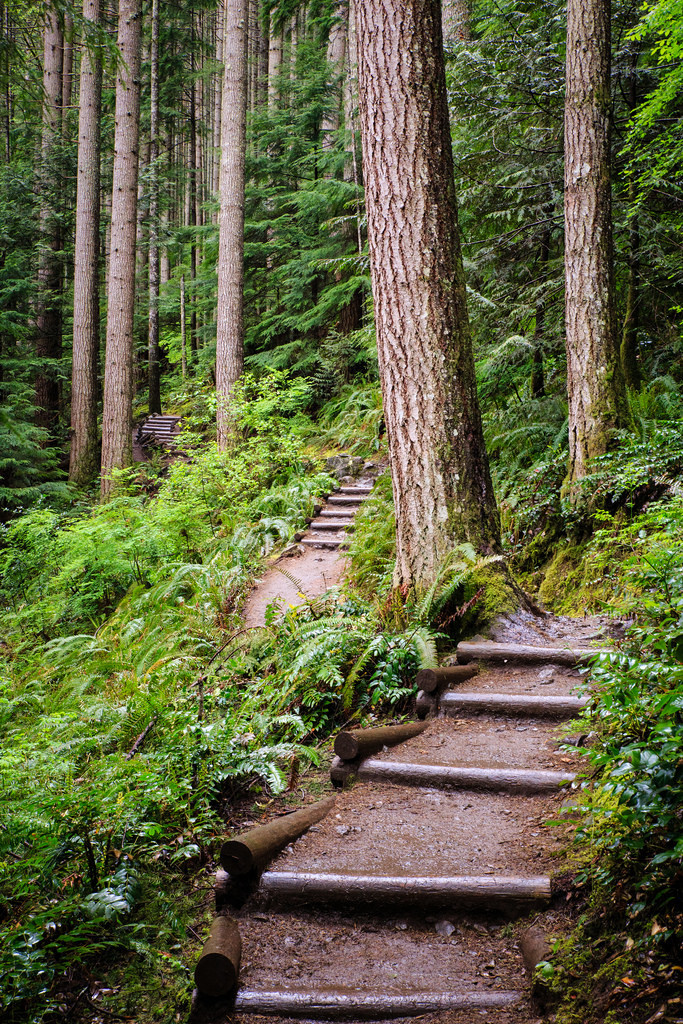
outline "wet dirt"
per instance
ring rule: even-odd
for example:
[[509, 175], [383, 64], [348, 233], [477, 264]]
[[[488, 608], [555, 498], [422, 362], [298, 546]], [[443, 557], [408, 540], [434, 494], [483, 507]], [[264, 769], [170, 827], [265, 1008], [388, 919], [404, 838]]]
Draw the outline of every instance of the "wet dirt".
[[451, 689], [475, 693], [498, 693], [548, 695], [559, 695], [578, 694], [585, 674], [576, 669], [559, 666], [553, 664], [521, 667], [513, 666], [509, 663], [498, 666], [481, 663], [480, 673]]

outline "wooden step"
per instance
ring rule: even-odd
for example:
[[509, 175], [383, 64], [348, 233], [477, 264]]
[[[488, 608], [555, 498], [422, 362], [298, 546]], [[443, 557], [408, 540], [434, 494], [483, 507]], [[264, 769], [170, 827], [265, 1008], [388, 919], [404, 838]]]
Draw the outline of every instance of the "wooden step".
[[417, 905], [422, 908], [454, 909], [469, 908], [510, 911], [547, 903], [550, 898], [550, 879], [545, 876], [520, 877], [502, 876], [449, 876], [445, 877], [411, 876], [390, 876], [335, 874], [294, 871], [267, 871], [261, 877], [260, 892], [264, 895], [280, 901], [302, 904], [320, 903], [377, 905], [384, 904], [394, 912], [396, 908]]
[[462, 642], [458, 644], [457, 651], [458, 662], [465, 663], [478, 659], [488, 661], [518, 661], [528, 663], [548, 663], [572, 666], [579, 664], [584, 664], [597, 655], [610, 652], [606, 649], [573, 648], [569, 644], [565, 647], [541, 647], [517, 644], [497, 643], [489, 640], [481, 642]]
[[349, 522], [326, 520], [320, 520], [316, 519], [311, 522], [310, 526], [311, 530], [329, 531], [344, 530], [352, 533], [355, 527]]
[[440, 705], [446, 714], [455, 715], [481, 714], [552, 718], [560, 719], [578, 716], [587, 705], [587, 699], [571, 696], [544, 695], [540, 696], [529, 695], [449, 692], [441, 694]]
[[236, 1011], [256, 1015], [273, 1015], [283, 1017], [303, 1017], [310, 1020], [374, 1020], [422, 1015], [444, 1011], [472, 1011], [509, 1007], [519, 1000], [523, 993], [512, 991], [429, 992], [416, 992], [400, 995], [382, 993], [367, 993], [342, 989], [302, 990], [290, 989], [261, 991], [241, 988], [236, 994], [234, 1006]]
[[365, 781], [444, 789], [460, 789], [531, 794], [555, 791], [561, 786], [573, 782], [576, 777], [574, 773], [545, 770], [460, 767], [385, 761], [369, 758], [357, 764], [345, 762], [336, 757], [332, 763], [330, 773], [332, 782], [339, 784], [354, 776]]
[[346, 521], [350, 521], [353, 519], [355, 512], [350, 510], [346, 510], [343, 508], [339, 508], [335, 509], [324, 509], [319, 513], [319, 517], [333, 518]]
[[352, 495], [367, 496], [372, 492], [372, 487], [356, 486], [347, 485], [340, 487], [339, 491], [334, 493], [345, 495]]
[[344, 539], [335, 539], [328, 537], [304, 537], [300, 543], [305, 546], [310, 547], [324, 549], [335, 549], [347, 547], [349, 543]]
[[329, 496], [327, 500], [328, 504], [333, 506], [342, 505], [349, 507], [352, 506], [359, 507], [367, 498], [356, 495], [342, 495], [337, 493]]

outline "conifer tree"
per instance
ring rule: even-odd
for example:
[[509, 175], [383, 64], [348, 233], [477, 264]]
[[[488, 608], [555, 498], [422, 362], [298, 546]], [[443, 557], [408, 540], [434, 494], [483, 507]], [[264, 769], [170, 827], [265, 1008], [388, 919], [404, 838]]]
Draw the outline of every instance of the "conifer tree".
[[456, 543], [468, 541], [479, 551], [491, 551], [499, 545], [499, 521], [484, 442], [477, 395], [458, 227], [443, 55], [440, 3], [436, 0], [367, 0], [357, 5], [360, 106], [372, 279], [377, 321], [378, 351], [397, 520], [396, 585], [424, 587], [434, 581], [439, 565]]
[[114, 157], [109, 280], [102, 435], [101, 490], [103, 498], [112, 490], [112, 470], [130, 465], [132, 457], [133, 336], [135, 295], [135, 267], [137, 208], [142, 10], [140, 0], [119, 0], [118, 47], [121, 59], [117, 74], [116, 93]]

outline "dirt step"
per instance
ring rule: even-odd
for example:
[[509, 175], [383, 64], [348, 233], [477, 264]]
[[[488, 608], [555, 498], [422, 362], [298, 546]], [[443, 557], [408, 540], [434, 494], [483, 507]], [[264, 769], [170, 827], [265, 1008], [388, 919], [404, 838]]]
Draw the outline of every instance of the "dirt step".
[[336, 904], [387, 905], [394, 910], [413, 906], [442, 910], [447, 909], [457, 911], [475, 908], [479, 910], [510, 913], [526, 911], [531, 907], [546, 904], [550, 898], [550, 878], [546, 876], [416, 876], [400, 875], [394, 876], [318, 873], [303, 871], [267, 871], [261, 878], [259, 893], [267, 898], [308, 905], [312, 903]]
[[574, 773], [542, 770], [461, 767], [447, 765], [421, 764], [381, 760], [369, 758], [356, 765], [334, 758], [330, 773], [333, 783], [342, 783], [354, 776], [363, 781], [384, 782], [408, 786], [502, 792], [533, 793], [552, 792], [574, 781], [576, 777]]
[[442, 1011], [484, 1010], [511, 1006], [519, 1001], [521, 993], [517, 991], [423, 992], [406, 995], [387, 995], [382, 992], [372, 993], [352, 992], [342, 989], [337, 990], [299, 991], [290, 989], [265, 991], [243, 989], [238, 991], [235, 1001], [235, 1009], [244, 1013], [296, 1017], [302, 1017], [312, 1020], [374, 1020], [415, 1016]]
[[501, 643], [489, 641], [463, 642], [458, 644], [457, 651], [458, 662], [465, 663], [474, 660], [479, 660], [500, 662], [515, 661], [536, 664], [540, 662], [567, 665], [583, 664], [600, 653], [609, 653], [608, 649], [597, 649], [570, 647], [546, 647]]
[[312, 531], [318, 530], [323, 531], [345, 530], [352, 533], [355, 528], [350, 522], [346, 521], [321, 520], [317, 519], [311, 522], [310, 527]]
[[538, 696], [503, 693], [465, 693], [448, 691], [442, 694], [439, 703], [442, 710], [449, 715], [458, 715], [479, 714], [521, 716], [561, 719], [577, 717], [587, 705], [587, 699], [569, 696], [547, 695]]

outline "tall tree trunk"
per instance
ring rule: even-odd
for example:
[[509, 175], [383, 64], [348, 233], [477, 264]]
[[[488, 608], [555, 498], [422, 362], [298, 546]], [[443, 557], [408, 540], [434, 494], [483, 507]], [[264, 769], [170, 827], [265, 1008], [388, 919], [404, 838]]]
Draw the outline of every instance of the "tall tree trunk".
[[47, 11], [43, 35], [43, 118], [41, 148], [41, 203], [40, 218], [41, 252], [38, 270], [36, 329], [36, 355], [39, 366], [35, 384], [36, 424], [49, 431], [54, 430], [58, 416], [60, 389], [56, 362], [61, 355], [61, 293], [62, 279], [60, 222], [55, 207], [59, 189], [54, 177], [54, 158], [61, 132], [63, 34], [56, 11]]
[[160, 267], [159, 242], [159, 34], [160, 29], [159, 0], [152, 0], [152, 18], [150, 52], [150, 175], [148, 280], [149, 290], [148, 341], [148, 401], [150, 414], [161, 413], [160, 378], [159, 322]]
[[73, 35], [74, 29], [73, 16], [67, 12], [64, 16], [64, 35], [62, 69], [62, 135], [66, 138], [68, 126], [68, 112], [72, 102], [73, 82]]
[[270, 110], [275, 110], [279, 102], [279, 79], [283, 56], [283, 36], [281, 26], [275, 22], [274, 13], [271, 13], [268, 58], [268, 105]]
[[[220, 181], [220, 149], [221, 127], [221, 110], [223, 67], [223, 41], [225, 14], [224, 0], [219, 0], [216, 12], [216, 42], [215, 57], [218, 70], [215, 75], [213, 126], [213, 144], [214, 152], [212, 182], [212, 191], [214, 196], [218, 196]], [[213, 214], [216, 223], [218, 214]]]
[[534, 346], [532, 360], [532, 368], [530, 385], [533, 399], [544, 397], [545, 391], [543, 355], [543, 341], [545, 329], [546, 309], [545, 283], [543, 279], [546, 273], [550, 250], [550, 224], [546, 224], [543, 229], [539, 250], [538, 265], [538, 276], [541, 280], [541, 288], [536, 302], [535, 319]]
[[243, 370], [244, 351], [243, 322], [243, 266], [247, 77], [247, 24], [248, 0], [226, 0], [226, 20], [224, 44], [224, 61], [225, 65], [223, 90], [221, 172], [220, 181], [220, 226], [218, 270], [216, 385], [218, 402], [217, 413], [217, 432], [219, 449], [226, 450], [234, 433], [228, 403], [233, 387]]
[[[637, 183], [634, 170], [629, 170], [628, 197], [629, 201], [628, 254], [628, 280], [626, 310], [620, 349], [621, 363], [626, 385], [635, 390], [640, 386], [641, 378], [638, 356], [639, 351], [638, 334], [640, 323], [639, 309], [640, 297], [640, 229], [638, 213], [636, 208], [637, 196]], [[635, 47], [631, 63], [628, 86], [628, 108], [632, 113], [638, 105], [638, 84], [637, 69], [640, 49]]]
[[469, 19], [470, 17], [468, 0], [442, 0], [442, 20], [444, 44], [450, 44], [465, 41], [470, 39]]
[[566, 485], [571, 496], [578, 499], [579, 489], [574, 485], [586, 475], [588, 460], [605, 452], [615, 430], [626, 425], [627, 409], [616, 336], [613, 267], [610, 168], [610, 0], [570, 0], [568, 11], [566, 59], [565, 140], [565, 314], [568, 381], [570, 462]]
[[[82, 486], [94, 477], [98, 463], [97, 412], [97, 375], [99, 351], [99, 239], [100, 203], [100, 121], [102, 76], [100, 59], [84, 44], [81, 61], [79, 107], [79, 129], [75, 238], [73, 350], [71, 416], [71, 443], [69, 479]], [[83, 0], [83, 20], [97, 26], [100, 18], [100, 0]]]
[[397, 522], [397, 561], [394, 585], [426, 587], [434, 580], [438, 567], [456, 543], [468, 541], [483, 553], [499, 546], [499, 522], [482, 431], [467, 310], [466, 289], [459, 237], [445, 76], [439, 0], [366, 0], [356, 5], [358, 40], [361, 127], [373, 290], [377, 320], [378, 350]]
[[115, 123], [110, 270], [105, 365], [101, 482], [103, 498], [110, 493], [113, 485], [111, 474], [114, 469], [129, 466], [132, 460], [132, 395], [133, 339], [135, 299], [135, 263], [139, 145], [140, 67], [142, 16], [141, 0], [119, 0], [118, 48], [121, 56], [116, 86]]
[[349, 0], [338, 0], [335, 5], [334, 18], [330, 31], [327, 50], [327, 59], [331, 74], [332, 82], [329, 96], [330, 104], [322, 119], [321, 132], [322, 150], [330, 150], [334, 147], [335, 136], [340, 124], [341, 104], [342, 100], [341, 77], [344, 70], [348, 29], [349, 9]]

